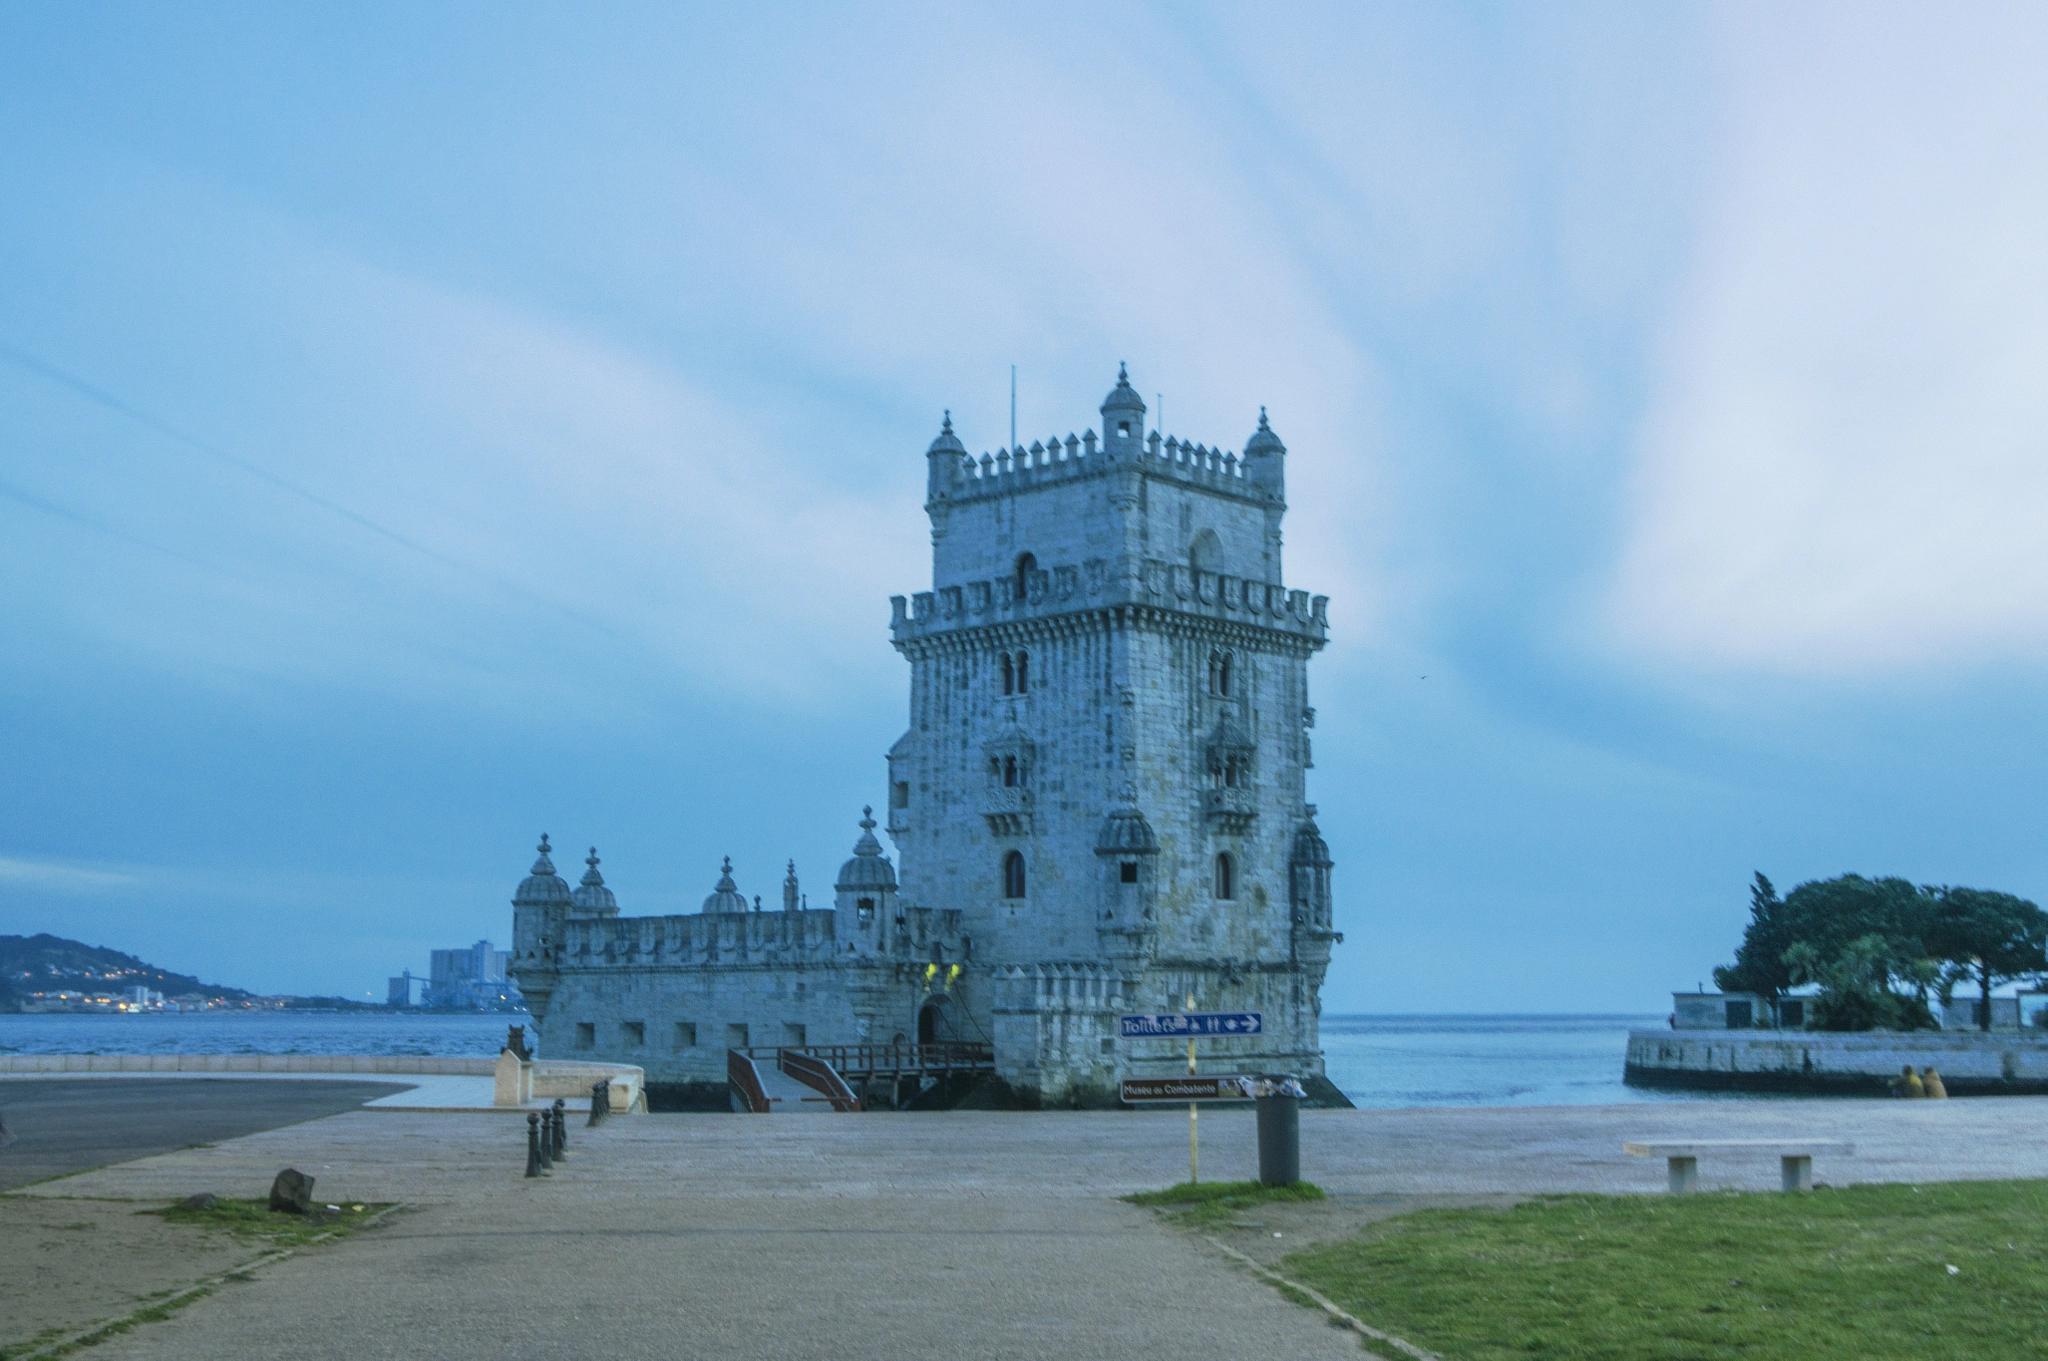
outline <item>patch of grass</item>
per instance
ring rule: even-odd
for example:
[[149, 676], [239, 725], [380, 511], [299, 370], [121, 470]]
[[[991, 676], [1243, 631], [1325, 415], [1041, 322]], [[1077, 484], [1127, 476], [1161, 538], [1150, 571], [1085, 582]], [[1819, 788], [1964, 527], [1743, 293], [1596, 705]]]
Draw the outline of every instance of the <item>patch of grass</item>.
[[1544, 1358], [1559, 1361], [1893, 1361], [1955, 1361], [2048, 1356], [2048, 1181], [2004, 1181], [1819, 1189], [1813, 1193], [1542, 1197], [1507, 1210], [1432, 1210], [1385, 1221], [1351, 1239], [1291, 1254], [1279, 1270], [1329, 1296], [1354, 1315], [1423, 1347], [1469, 1361]]
[[1183, 1183], [1164, 1190], [1138, 1193], [1121, 1197], [1126, 1203], [1178, 1213], [1186, 1224], [1205, 1226], [1222, 1222], [1253, 1206], [1276, 1201], [1319, 1201], [1325, 1199], [1325, 1193], [1315, 1184], [1303, 1181], [1271, 1187], [1255, 1180], [1217, 1183]]
[[267, 1199], [220, 1199], [204, 1209], [188, 1209], [179, 1204], [137, 1212], [161, 1217], [171, 1222], [228, 1232], [242, 1238], [262, 1240], [278, 1247], [292, 1247], [348, 1232], [387, 1206], [380, 1204], [353, 1202], [334, 1212], [319, 1206], [304, 1216], [268, 1210]]
[[17, 1358], [33, 1356], [63, 1337], [64, 1329], [52, 1326], [43, 1330], [25, 1342], [12, 1345], [0, 1344], [0, 1361], [13, 1361]]

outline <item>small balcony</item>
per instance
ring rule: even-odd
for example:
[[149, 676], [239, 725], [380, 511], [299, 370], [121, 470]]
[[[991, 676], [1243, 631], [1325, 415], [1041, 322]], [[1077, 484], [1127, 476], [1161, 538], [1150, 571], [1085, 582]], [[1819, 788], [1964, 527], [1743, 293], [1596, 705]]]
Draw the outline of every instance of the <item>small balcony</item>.
[[1204, 792], [1204, 810], [1212, 831], [1241, 832], [1248, 830], [1258, 815], [1257, 790], [1243, 786], [1210, 788]]
[[1026, 786], [1008, 786], [994, 784], [985, 792], [982, 802], [983, 815], [992, 833], [998, 836], [1018, 836], [1030, 834], [1033, 824], [1033, 803], [1031, 790]]

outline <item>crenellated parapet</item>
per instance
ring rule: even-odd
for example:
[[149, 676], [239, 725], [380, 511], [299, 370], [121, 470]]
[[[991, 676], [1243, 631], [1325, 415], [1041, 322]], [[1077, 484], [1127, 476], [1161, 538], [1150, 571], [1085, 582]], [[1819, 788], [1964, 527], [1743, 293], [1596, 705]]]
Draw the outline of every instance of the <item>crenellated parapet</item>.
[[972, 456], [962, 454], [935, 478], [934, 495], [956, 505], [992, 497], [1007, 496], [1061, 482], [1105, 477], [1121, 472], [1134, 472], [1262, 505], [1282, 501], [1282, 491], [1253, 475], [1255, 461], [1241, 458], [1235, 452], [1154, 432], [1119, 453], [1113, 442], [1105, 447], [1091, 428], [1078, 437], [1073, 434]]
[[1328, 637], [1327, 596], [1155, 557], [1110, 559], [1098, 558], [1025, 570], [1022, 584], [1012, 575], [948, 585], [909, 596], [891, 596], [891, 633], [899, 651], [918, 641], [953, 632], [1052, 619], [1082, 611], [1137, 606], [1283, 633], [1319, 649]]
[[654, 966], [703, 967], [755, 962], [827, 962], [840, 956], [836, 913], [828, 909], [802, 909], [795, 911], [751, 912], [713, 912], [656, 917], [572, 919], [565, 924], [559, 967], [569, 969]]

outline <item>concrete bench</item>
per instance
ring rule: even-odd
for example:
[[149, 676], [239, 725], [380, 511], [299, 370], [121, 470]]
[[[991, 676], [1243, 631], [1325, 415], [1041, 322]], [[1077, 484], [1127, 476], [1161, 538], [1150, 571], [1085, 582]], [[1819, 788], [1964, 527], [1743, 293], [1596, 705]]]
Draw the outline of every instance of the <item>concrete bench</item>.
[[1626, 1154], [1643, 1157], [1664, 1156], [1668, 1162], [1670, 1192], [1675, 1193], [1695, 1192], [1698, 1187], [1697, 1159], [1703, 1154], [1738, 1153], [1777, 1154], [1781, 1159], [1782, 1189], [1787, 1192], [1812, 1190], [1812, 1157], [1853, 1155], [1854, 1144], [1842, 1141], [1810, 1140], [1737, 1139], [1664, 1142], [1630, 1140], [1622, 1145]]

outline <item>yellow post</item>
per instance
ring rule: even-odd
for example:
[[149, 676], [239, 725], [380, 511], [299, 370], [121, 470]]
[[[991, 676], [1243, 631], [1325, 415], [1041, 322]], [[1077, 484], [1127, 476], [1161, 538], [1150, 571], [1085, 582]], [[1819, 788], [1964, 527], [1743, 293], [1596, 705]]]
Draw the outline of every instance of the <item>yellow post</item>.
[[[1190, 1101], [1189, 1106], [1190, 1150], [1190, 1185], [1198, 1183], [1198, 1162], [1197, 1103]], [[1192, 1078], [1196, 1073], [1196, 1047], [1194, 1038], [1191, 1033], [1188, 1042], [1188, 1073]], [[1195, 996], [1189, 993], [1186, 997], [1184, 1010], [1191, 1012], [1195, 1005]]]

